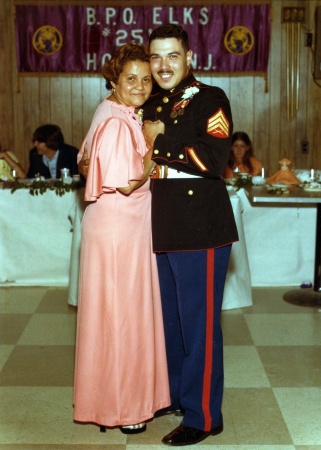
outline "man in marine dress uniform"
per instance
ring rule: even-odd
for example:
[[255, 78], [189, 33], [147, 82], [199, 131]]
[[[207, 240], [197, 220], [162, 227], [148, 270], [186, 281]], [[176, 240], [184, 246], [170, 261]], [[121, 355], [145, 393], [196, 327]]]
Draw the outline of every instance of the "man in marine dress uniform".
[[162, 25], [153, 31], [150, 37], [150, 61], [152, 73], [160, 89], [144, 104], [144, 126], [143, 130], [148, 147], [154, 150], [152, 158], [159, 166], [160, 178], [152, 180], [152, 229], [154, 250], [157, 255], [163, 310], [172, 406], [162, 413], [182, 411], [184, 415], [181, 425], [163, 438], [163, 443], [174, 446], [194, 444], [223, 430], [223, 421], [221, 409], [223, 392], [223, 345], [220, 319], [224, 285], [232, 242], [239, 240], [229, 196], [222, 175], [231, 150], [232, 119], [229, 101], [221, 88], [207, 86], [197, 81], [190, 71], [192, 52], [189, 48], [188, 35], [179, 25]]

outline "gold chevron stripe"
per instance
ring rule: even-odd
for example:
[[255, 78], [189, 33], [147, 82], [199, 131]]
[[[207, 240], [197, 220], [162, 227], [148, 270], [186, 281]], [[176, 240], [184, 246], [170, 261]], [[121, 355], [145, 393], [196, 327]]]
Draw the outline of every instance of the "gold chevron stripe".
[[229, 122], [226, 118], [222, 109], [220, 108], [213, 116], [208, 119], [207, 132], [212, 135], [217, 135], [220, 137], [228, 137], [229, 135]]
[[187, 149], [189, 154], [191, 157], [194, 163], [204, 172], [208, 171], [208, 169], [199, 158], [196, 153], [193, 147], [189, 148], [189, 146]]

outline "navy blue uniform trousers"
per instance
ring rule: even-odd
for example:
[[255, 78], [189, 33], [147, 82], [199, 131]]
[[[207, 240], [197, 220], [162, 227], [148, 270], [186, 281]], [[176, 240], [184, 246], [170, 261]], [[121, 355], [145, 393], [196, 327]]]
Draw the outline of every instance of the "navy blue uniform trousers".
[[223, 421], [221, 409], [223, 394], [223, 341], [220, 320], [224, 286], [231, 248], [231, 244], [220, 248], [197, 251], [173, 252], [157, 254], [157, 259], [161, 292], [171, 397], [171, 409], [181, 409], [185, 412], [182, 424], [207, 431], [222, 425]]

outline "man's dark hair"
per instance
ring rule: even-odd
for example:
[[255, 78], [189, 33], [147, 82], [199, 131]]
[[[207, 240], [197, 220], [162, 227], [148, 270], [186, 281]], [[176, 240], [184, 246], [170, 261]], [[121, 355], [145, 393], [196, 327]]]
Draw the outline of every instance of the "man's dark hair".
[[150, 34], [149, 41], [149, 45], [153, 40], [158, 39], [175, 38], [180, 41], [186, 53], [189, 49], [189, 40], [187, 32], [179, 25], [171, 24], [165, 24], [153, 30], [154, 31]]
[[64, 143], [64, 137], [61, 130], [59, 126], [52, 124], [47, 124], [42, 126], [41, 126], [36, 129], [33, 134], [32, 141], [44, 142], [47, 146], [49, 148], [54, 150], [58, 150]]

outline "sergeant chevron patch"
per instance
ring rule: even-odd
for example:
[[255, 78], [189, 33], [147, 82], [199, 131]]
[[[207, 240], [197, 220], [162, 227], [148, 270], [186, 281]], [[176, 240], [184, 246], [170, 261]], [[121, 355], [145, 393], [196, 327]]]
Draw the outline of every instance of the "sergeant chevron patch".
[[222, 109], [220, 108], [213, 116], [208, 119], [207, 126], [207, 133], [215, 137], [220, 138], [225, 138], [229, 137], [229, 131], [230, 125]]

